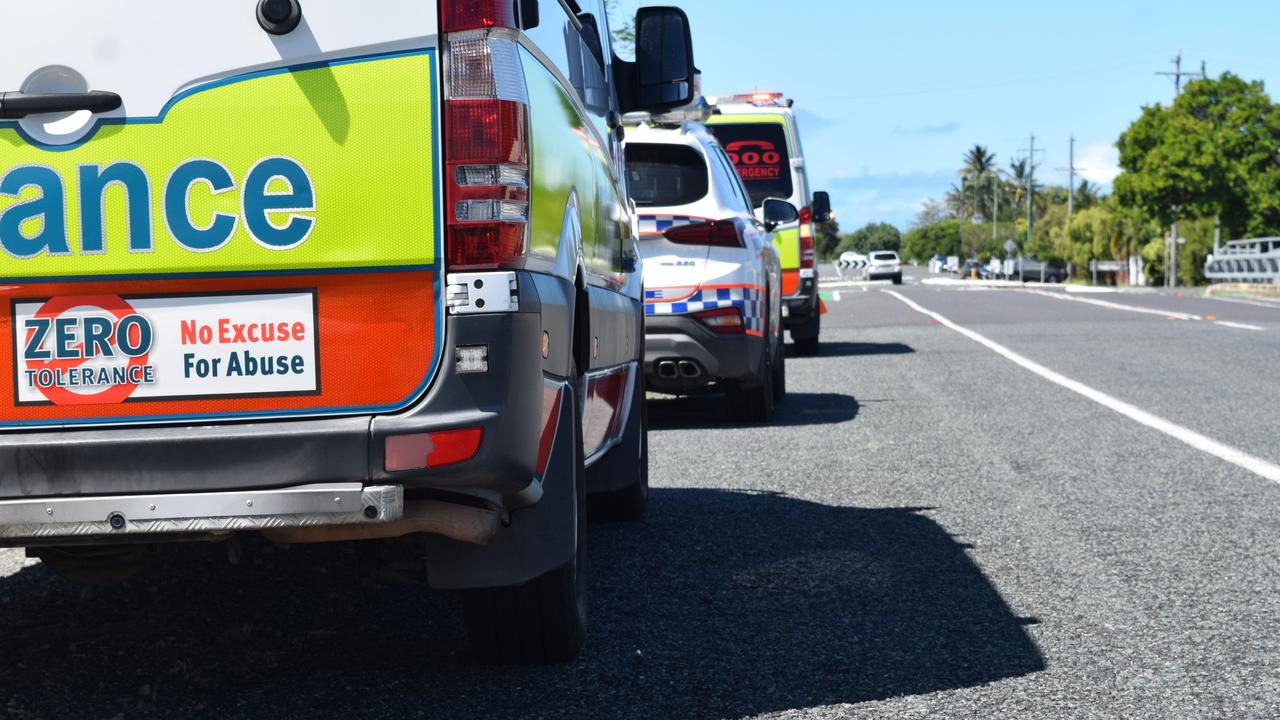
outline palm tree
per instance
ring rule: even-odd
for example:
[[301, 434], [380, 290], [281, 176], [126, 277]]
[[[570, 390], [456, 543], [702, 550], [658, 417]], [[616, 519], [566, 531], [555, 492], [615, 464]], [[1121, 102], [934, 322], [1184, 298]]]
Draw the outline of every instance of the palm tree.
[[985, 147], [981, 145], [976, 145], [965, 153], [961, 175], [984, 176], [991, 172], [996, 167], [996, 156]]
[[1086, 179], [1082, 179], [1075, 191], [1075, 206], [1079, 209], [1084, 209], [1092, 206], [1099, 202], [1101, 190], [1097, 185], [1091, 183]]

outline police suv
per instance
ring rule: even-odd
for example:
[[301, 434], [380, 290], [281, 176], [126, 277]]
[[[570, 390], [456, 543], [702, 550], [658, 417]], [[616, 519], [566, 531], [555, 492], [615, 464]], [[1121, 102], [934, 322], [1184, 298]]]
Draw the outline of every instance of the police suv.
[[743, 181], [755, 208], [762, 214], [764, 199], [771, 197], [785, 199], [800, 210], [798, 220], [778, 227], [774, 241], [781, 257], [784, 323], [799, 353], [812, 355], [818, 352], [821, 317], [815, 247], [815, 224], [830, 220], [830, 202], [826, 192], [810, 190], [798, 128], [790, 99], [777, 92], [758, 92], [709, 99], [716, 111], [707, 121], [707, 127], [723, 147]]
[[7, 7], [11, 34], [0, 53], [0, 292], [5, 296], [0, 412], [0, 542], [22, 547], [68, 577], [130, 569], [146, 544], [225, 538], [252, 531], [286, 544], [423, 534], [431, 584], [461, 591], [472, 643], [483, 657], [525, 662], [567, 659], [579, 650], [584, 624], [584, 496], [591, 485], [634, 517], [642, 511], [647, 481], [641, 376], [642, 304], [617, 120], [624, 111], [667, 109], [691, 100], [694, 69], [687, 19], [677, 8], [644, 8], [636, 16], [637, 61], [615, 57], [603, 0], [387, 0], [357, 4], [346, 0], [94, 3], [48, 0]]
[[770, 197], [763, 202], [763, 223], [754, 216], [751, 200], [724, 152], [702, 124], [675, 115], [640, 119], [638, 125], [626, 127], [627, 190], [637, 207], [645, 300], [645, 369], [650, 390], [684, 395], [709, 389], [723, 390], [732, 416], [747, 421], [767, 421], [775, 403], [785, 396], [785, 372], [781, 317], [781, 268], [771, 234], [776, 225], [794, 221], [799, 213], [787, 201]]

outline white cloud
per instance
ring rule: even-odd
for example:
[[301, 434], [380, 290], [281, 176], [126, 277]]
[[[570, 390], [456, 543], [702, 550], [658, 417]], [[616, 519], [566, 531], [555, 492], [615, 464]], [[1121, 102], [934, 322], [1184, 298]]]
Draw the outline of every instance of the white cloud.
[[1078, 171], [1081, 176], [1092, 182], [1100, 184], [1110, 184], [1120, 173], [1118, 149], [1113, 145], [1108, 143], [1093, 143], [1084, 147], [1077, 160]]

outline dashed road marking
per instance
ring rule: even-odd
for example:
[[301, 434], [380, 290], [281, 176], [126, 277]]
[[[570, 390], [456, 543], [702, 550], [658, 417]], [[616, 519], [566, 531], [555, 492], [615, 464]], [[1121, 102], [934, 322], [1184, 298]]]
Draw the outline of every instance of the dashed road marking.
[[941, 315], [923, 307], [899, 293], [889, 290], [881, 290], [887, 294], [892, 295], [916, 311], [984, 346], [1029, 371], [1150, 428], [1154, 429], [1191, 447], [1240, 467], [1273, 482], [1280, 483], [1280, 466], [1217, 441], [1102, 392], [1041, 365], [978, 333], [958, 325]]

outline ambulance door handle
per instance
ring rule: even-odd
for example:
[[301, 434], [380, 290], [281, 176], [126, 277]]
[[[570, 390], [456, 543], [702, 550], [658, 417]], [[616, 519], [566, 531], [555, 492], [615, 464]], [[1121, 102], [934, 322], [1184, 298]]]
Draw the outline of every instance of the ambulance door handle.
[[121, 106], [122, 100], [118, 94], [105, 91], [90, 91], [79, 93], [40, 93], [4, 92], [0, 93], [0, 119], [18, 119], [34, 114], [69, 112], [85, 110], [95, 113], [101, 113], [115, 110]]

